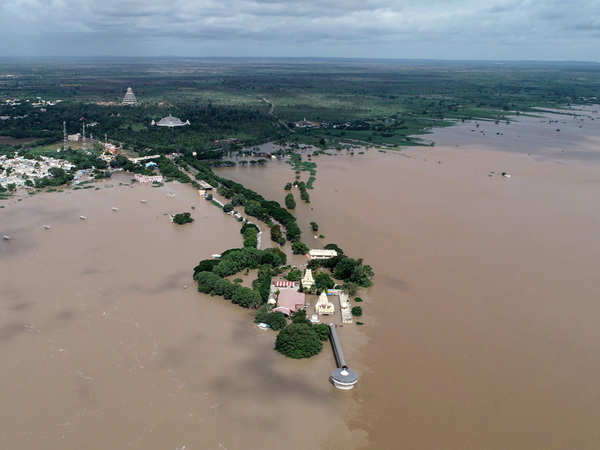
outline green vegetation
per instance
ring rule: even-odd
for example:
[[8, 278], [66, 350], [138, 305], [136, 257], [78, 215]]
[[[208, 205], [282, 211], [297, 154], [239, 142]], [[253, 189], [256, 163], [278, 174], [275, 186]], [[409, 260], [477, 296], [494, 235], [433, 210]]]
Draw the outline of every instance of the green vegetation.
[[330, 335], [330, 331], [329, 326], [325, 324], [319, 323], [320, 324], [315, 324], [314, 323], [313, 328], [317, 333], [321, 341], [326, 341], [328, 340]]
[[174, 215], [173, 218], [173, 223], [175, 223], [181, 225], [193, 222], [194, 220], [189, 212], [185, 212], [183, 213], [179, 213]]
[[355, 297], [354, 300], [354, 301], [358, 303], [363, 302], [363, 299], [359, 297]]
[[291, 209], [295, 209], [296, 205], [296, 203], [295, 201], [292, 193], [290, 193], [285, 196], [285, 202], [286, 208]]
[[299, 281], [302, 277], [302, 272], [300, 269], [293, 267], [286, 276], [285, 278], [290, 281]]
[[223, 211], [224, 213], [228, 213], [234, 210], [232, 203], [228, 203], [223, 206]]
[[243, 236], [243, 246], [250, 248], [256, 248], [258, 244], [258, 238], [257, 238], [259, 231], [260, 231], [256, 225], [247, 223], [244, 223], [240, 231]]
[[292, 242], [292, 250], [293, 254], [303, 254], [301, 255], [308, 253], [309, 249], [307, 245], [299, 241], [296, 241]]
[[335, 286], [335, 282], [327, 273], [319, 271], [313, 275], [315, 283], [315, 288], [317, 292], [321, 292], [326, 290], [331, 289]]
[[312, 230], [312, 231], [317, 232], [319, 231], [319, 227], [317, 223], [315, 222], [310, 222], [310, 223]]
[[262, 300], [262, 302], [266, 302], [269, 297], [271, 281], [272, 270], [272, 266], [269, 264], [264, 264], [259, 267], [257, 279], [253, 283], [253, 289], [259, 292]]
[[66, 172], [63, 168], [53, 167], [48, 170], [50, 176], [39, 178], [35, 180], [35, 187], [39, 189], [44, 188], [50, 186], [54, 187], [64, 185], [72, 182], [73, 176], [70, 172]]
[[285, 244], [285, 239], [283, 236], [280, 225], [272, 225], [270, 229], [271, 236], [271, 240], [278, 243], [278, 244], [283, 245]]
[[277, 336], [275, 345], [275, 349], [286, 356], [297, 359], [310, 357], [319, 353], [322, 349], [323, 345], [318, 333], [310, 324], [304, 323], [291, 323], [281, 330]]
[[358, 317], [362, 316], [362, 307], [360, 306], [354, 306], [351, 310], [352, 315], [356, 317]]

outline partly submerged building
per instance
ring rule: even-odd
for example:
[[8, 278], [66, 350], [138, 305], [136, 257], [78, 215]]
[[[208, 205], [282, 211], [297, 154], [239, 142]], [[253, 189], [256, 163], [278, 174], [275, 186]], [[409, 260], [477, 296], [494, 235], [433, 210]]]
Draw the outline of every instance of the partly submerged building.
[[135, 96], [131, 87], [128, 87], [125, 95], [122, 101], [123, 106], [124, 105], [137, 105], [137, 100]]

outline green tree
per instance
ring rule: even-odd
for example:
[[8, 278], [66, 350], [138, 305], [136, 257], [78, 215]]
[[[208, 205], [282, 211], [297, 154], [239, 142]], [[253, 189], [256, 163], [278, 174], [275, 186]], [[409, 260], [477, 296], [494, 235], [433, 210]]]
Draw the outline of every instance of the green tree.
[[295, 209], [296, 205], [296, 203], [295, 201], [292, 193], [288, 193], [285, 197], [285, 200], [286, 208], [291, 209]]
[[317, 333], [321, 341], [325, 341], [329, 339], [330, 334], [330, 330], [329, 326], [325, 324], [319, 323], [320, 324], [315, 324], [314, 323], [313, 328]]
[[351, 310], [352, 315], [358, 317], [362, 316], [362, 310], [361, 306], [354, 306]]
[[223, 212], [228, 213], [232, 211], [233, 209], [233, 205], [230, 203], [228, 203], [223, 206]]
[[288, 325], [280, 331], [277, 337], [275, 345], [275, 349], [286, 356], [297, 359], [302, 358], [307, 358], [318, 354], [321, 350], [323, 345], [316, 331], [309, 324], [303, 323], [293, 323]]
[[289, 272], [285, 278], [290, 281], [299, 281], [302, 277], [302, 272], [300, 269], [293, 267]]
[[174, 215], [173, 220], [174, 223], [181, 225], [193, 222], [194, 220], [189, 212], [185, 212], [183, 213], [179, 213]]
[[326, 273], [321, 271], [316, 273], [313, 277], [315, 282], [315, 287], [318, 292], [333, 288], [335, 284], [334, 280]]
[[295, 241], [293, 242], [292, 243], [292, 250], [293, 254], [304, 254], [308, 253], [309, 249], [307, 245], [299, 241]]
[[273, 312], [269, 312], [265, 319], [265, 323], [269, 324], [273, 330], [277, 331], [283, 329], [287, 325], [287, 321], [285, 315], [280, 312], [277, 311]]

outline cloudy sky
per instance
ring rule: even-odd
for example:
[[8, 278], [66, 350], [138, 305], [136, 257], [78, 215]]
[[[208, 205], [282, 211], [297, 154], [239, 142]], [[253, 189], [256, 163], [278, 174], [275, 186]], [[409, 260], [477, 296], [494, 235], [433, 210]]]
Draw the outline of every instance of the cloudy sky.
[[162, 55], [185, 56], [289, 56], [478, 59], [600, 60], [600, 0], [265, 0], [0, 0], [0, 56], [26, 55], [71, 56], [149, 56]]

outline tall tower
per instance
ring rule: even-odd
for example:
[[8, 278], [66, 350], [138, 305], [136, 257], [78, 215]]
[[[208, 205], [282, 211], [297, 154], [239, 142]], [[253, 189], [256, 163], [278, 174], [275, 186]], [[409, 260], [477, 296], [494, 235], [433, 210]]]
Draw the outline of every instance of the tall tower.
[[67, 147], [67, 138], [66, 125], [66, 121], [63, 121], [63, 151], [66, 151]]
[[137, 100], [135, 96], [131, 87], [128, 87], [125, 95], [122, 102], [123, 105], [135, 105], [137, 104]]
[[83, 122], [82, 127], [82, 150], [85, 151], [86, 149], [86, 145], [85, 128], [85, 122]]

